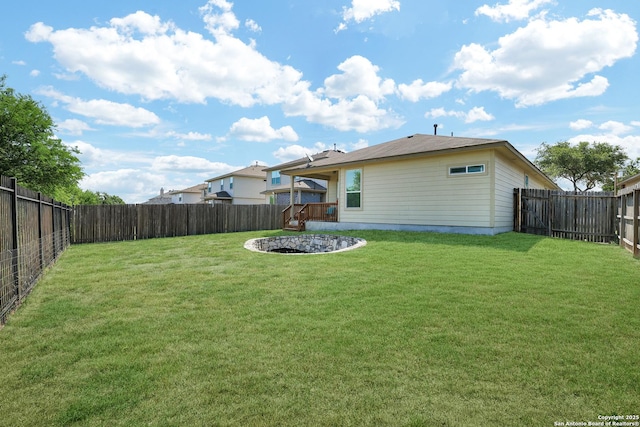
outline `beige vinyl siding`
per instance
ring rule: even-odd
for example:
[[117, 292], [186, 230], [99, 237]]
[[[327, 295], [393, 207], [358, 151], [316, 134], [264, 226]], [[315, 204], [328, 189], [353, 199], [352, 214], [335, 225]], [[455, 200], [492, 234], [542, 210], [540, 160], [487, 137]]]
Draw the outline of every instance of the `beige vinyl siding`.
[[[252, 204], [265, 204], [266, 202], [265, 196], [259, 193], [265, 190], [265, 183], [263, 178], [234, 177], [233, 190], [229, 191], [233, 193], [233, 204], [243, 205]], [[229, 185], [226, 182], [225, 185]]]
[[327, 191], [326, 196], [325, 198], [326, 202], [334, 202], [338, 200], [338, 184], [336, 179], [334, 177], [334, 179], [327, 181], [327, 187], [326, 185]]
[[529, 167], [525, 168], [523, 163], [511, 161], [501, 153], [496, 152], [495, 159], [495, 227], [511, 227], [513, 224], [513, 194], [515, 188], [525, 188], [525, 175], [529, 175], [529, 188], [534, 189], [542, 189], [549, 188]]
[[[490, 153], [486, 151], [460, 154], [365, 165], [361, 167], [362, 171], [362, 209], [345, 209], [344, 202], [340, 204], [340, 222], [351, 222], [445, 226], [480, 227], [489, 227], [491, 223], [491, 175]], [[485, 164], [485, 173], [454, 176], [449, 176], [449, 167], [471, 165]], [[342, 184], [339, 192], [341, 200], [345, 200], [345, 190]], [[341, 170], [341, 182], [344, 182], [345, 170]]]

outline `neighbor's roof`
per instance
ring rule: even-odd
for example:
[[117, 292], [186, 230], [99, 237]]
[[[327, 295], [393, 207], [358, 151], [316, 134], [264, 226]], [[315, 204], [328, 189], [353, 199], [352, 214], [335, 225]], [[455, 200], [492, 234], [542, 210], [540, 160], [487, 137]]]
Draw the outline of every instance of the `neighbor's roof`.
[[[299, 190], [307, 192], [316, 193], [326, 193], [326, 187], [310, 179], [301, 179], [294, 182], [294, 190], [297, 191]], [[290, 184], [284, 184], [277, 186], [273, 187], [268, 190], [261, 192], [261, 194], [280, 193], [289, 192], [291, 188]]]
[[232, 196], [226, 191], [221, 191], [214, 193], [210, 194], [205, 197], [205, 200], [220, 199], [228, 200], [232, 200]]
[[618, 182], [618, 185], [624, 187], [638, 183], [640, 183], [640, 173], [635, 175], [634, 175], [627, 178], [623, 180]]
[[489, 148], [505, 148], [511, 152], [524, 163], [555, 187], [558, 186], [506, 140], [477, 138], [456, 137], [437, 135], [416, 134], [402, 138], [364, 148], [335, 157], [318, 159], [301, 167], [293, 167], [281, 170], [288, 175], [310, 176], [316, 171], [325, 170], [330, 168], [362, 163], [428, 156], [451, 152]]
[[206, 182], [216, 181], [222, 179], [229, 177], [238, 177], [261, 178], [266, 179], [266, 172], [264, 172], [264, 165], [253, 165], [251, 166], [237, 170], [233, 172], [222, 175], [206, 180]]
[[200, 193], [206, 189], [208, 185], [204, 184], [199, 184], [185, 189], [179, 190], [172, 190], [167, 194], [171, 194], [192, 193]]

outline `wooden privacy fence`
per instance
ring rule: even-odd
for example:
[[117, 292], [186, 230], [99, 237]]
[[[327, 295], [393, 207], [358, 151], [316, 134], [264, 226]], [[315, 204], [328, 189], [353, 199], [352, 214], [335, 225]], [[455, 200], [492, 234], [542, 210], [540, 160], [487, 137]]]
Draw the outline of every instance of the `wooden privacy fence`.
[[530, 189], [514, 189], [514, 230], [520, 232], [561, 238], [603, 243], [610, 243], [617, 240], [617, 225], [618, 201], [612, 192], [596, 192], [580, 193], [550, 190]]
[[72, 243], [87, 243], [117, 241], [180, 236], [277, 229], [281, 228], [281, 212], [286, 207], [277, 205], [186, 204], [150, 205], [139, 204], [131, 205], [109, 205], [75, 206], [72, 216]]
[[20, 304], [33, 288], [44, 269], [54, 262], [57, 258], [70, 244], [70, 208], [38, 193], [18, 186], [16, 179], [0, 176], [0, 325], [6, 321], [7, 314]]
[[634, 257], [640, 258], [640, 185], [635, 187], [627, 188], [620, 190], [618, 194], [619, 199], [617, 217], [619, 224], [619, 231], [620, 245], [629, 251], [633, 253]]

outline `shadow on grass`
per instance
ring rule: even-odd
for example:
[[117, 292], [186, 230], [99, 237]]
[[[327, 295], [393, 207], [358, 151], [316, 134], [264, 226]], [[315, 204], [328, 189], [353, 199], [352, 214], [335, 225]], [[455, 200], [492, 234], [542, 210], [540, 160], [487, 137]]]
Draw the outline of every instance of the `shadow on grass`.
[[[549, 237], [512, 232], [502, 233], [494, 236], [428, 232], [395, 231], [363, 230], [324, 231], [306, 232], [306, 234], [330, 234], [345, 235], [363, 238], [369, 242], [419, 243], [427, 245], [441, 245], [475, 247], [484, 247], [494, 249], [519, 252], [528, 252], [541, 241]], [[282, 231], [274, 235], [290, 235], [295, 233]]]

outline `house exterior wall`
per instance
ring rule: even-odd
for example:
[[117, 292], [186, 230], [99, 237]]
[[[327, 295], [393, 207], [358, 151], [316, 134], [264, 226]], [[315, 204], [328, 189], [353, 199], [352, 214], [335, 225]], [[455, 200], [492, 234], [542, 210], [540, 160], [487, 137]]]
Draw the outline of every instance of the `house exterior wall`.
[[[279, 187], [283, 185], [289, 185], [291, 181], [291, 177], [287, 175], [281, 174], [280, 177], [280, 183], [276, 184], [272, 184], [273, 178], [273, 171], [269, 171], [267, 172], [266, 183], [266, 190], [268, 191], [273, 189], [274, 188]], [[263, 188], [264, 192], [265, 188]]]
[[[346, 208], [345, 203], [339, 203], [339, 218], [341, 223], [360, 223], [415, 226], [441, 227], [448, 230], [450, 227], [487, 229], [492, 227], [491, 215], [492, 211], [492, 156], [489, 150], [381, 163], [370, 163], [362, 166], [362, 208]], [[449, 167], [473, 165], [485, 164], [485, 173], [449, 176]], [[346, 167], [340, 170], [339, 200], [347, 200], [344, 186]]]
[[231, 194], [233, 198], [233, 204], [243, 205], [252, 204], [266, 204], [267, 202], [264, 194], [260, 193], [265, 190], [265, 183], [263, 178], [254, 178], [234, 176], [233, 189], [228, 189], [229, 185], [228, 179], [225, 179], [225, 190]]
[[338, 181], [337, 176], [335, 179], [331, 179], [326, 182], [326, 186], [327, 190], [325, 201], [328, 202], [335, 202], [339, 200]]
[[[504, 155], [494, 150], [495, 188], [493, 192], [495, 198], [494, 207], [494, 223], [493, 227], [499, 230], [509, 231], [513, 229], [513, 217], [514, 213], [513, 198], [513, 194], [514, 188], [548, 189], [550, 188], [527, 168], [520, 163], [515, 163], [511, 161]], [[528, 175], [528, 181], [524, 180]]]
[[171, 199], [172, 197], [172, 203], [177, 204], [193, 204], [202, 203], [202, 195], [197, 193], [180, 193], [176, 194], [172, 194]]

